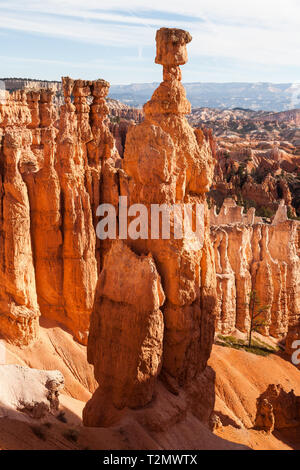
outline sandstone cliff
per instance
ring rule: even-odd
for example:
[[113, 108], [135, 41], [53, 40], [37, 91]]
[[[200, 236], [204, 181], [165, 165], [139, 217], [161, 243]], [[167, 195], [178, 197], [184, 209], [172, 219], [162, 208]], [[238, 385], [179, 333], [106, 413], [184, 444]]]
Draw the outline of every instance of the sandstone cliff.
[[245, 215], [242, 208], [237, 206], [233, 200], [227, 200], [218, 215], [211, 209], [211, 234], [215, 252], [218, 294], [217, 329], [223, 333], [230, 333], [236, 328], [242, 331], [248, 331], [250, 326], [249, 297], [251, 291], [255, 290], [262, 305], [268, 306], [263, 315], [264, 326], [260, 329], [261, 333], [279, 338], [285, 338], [289, 328], [295, 325], [299, 321], [300, 307], [300, 257], [299, 246], [300, 222], [287, 219], [287, 208], [281, 204], [271, 224], [263, 222], [261, 218], [256, 217], [252, 209]]
[[38, 164], [35, 156], [31, 149], [32, 140], [32, 133], [27, 127], [31, 121], [31, 115], [27, 104], [25, 91], [20, 91], [10, 96], [7, 92], [5, 98], [0, 105], [1, 147], [0, 214], [0, 228], [1, 240], [0, 249], [1, 257], [0, 276], [1, 280], [0, 293], [0, 330], [2, 335], [20, 344], [27, 344], [36, 338], [38, 327], [38, 318], [40, 314], [37, 298], [33, 254], [31, 240], [29, 195], [25, 179], [25, 174], [36, 170]]
[[[185, 117], [191, 111], [181, 80], [181, 67], [187, 60], [186, 45], [192, 39], [186, 31], [162, 28], [157, 34], [157, 63], [163, 65], [163, 80], [141, 113], [114, 104], [112, 115], [118, 119], [109, 121], [108, 82], [79, 80], [63, 77], [62, 84], [64, 103], [60, 109], [53, 102], [54, 90], [46, 88], [5, 93], [0, 105], [0, 334], [16, 345], [30, 345], [39, 335], [39, 317], [57, 321], [81, 343], [86, 344], [89, 332], [88, 359], [94, 367], [98, 388], [84, 410], [84, 424], [91, 426], [110, 426], [134, 409], [135, 419], [149, 432], [164, 432], [176, 422], [208, 421], [214, 404], [214, 373], [207, 365], [213, 342], [216, 316], [216, 329], [228, 334], [236, 329], [247, 331], [250, 319], [247, 305], [250, 291], [255, 289], [262, 303], [266, 305], [261, 333], [287, 339], [287, 352], [291, 351], [291, 343], [299, 337], [300, 289], [299, 280], [299, 222], [287, 219], [287, 209], [282, 202], [272, 221], [256, 216], [254, 208], [245, 213], [232, 201], [226, 200], [220, 213], [208, 210], [206, 195], [213, 181], [215, 148], [211, 132], [192, 128]], [[127, 197], [127, 205], [131, 207], [127, 226], [135, 235], [129, 239], [123, 234], [114, 242], [96, 239], [95, 230], [98, 220], [96, 209], [103, 202], [113, 204], [120, 225], [119, 197]], [[151, 229], [151, 205], [162, 205], [170, 211], [171, 235], [170, 239], [143, 233], [141, 207], [142, 203]], [[248, 178], [242, 190], [251, 196], [255, 190], [259, 198], [278, 203], [278, 188], [272, 177], [267, 177], [262, 185]], [[182, 208], [191, 205], [194, 219], [182, 237], [178, 236], [178, 218], [189, 219]], [[216, 173], [220, 183], [230, 169], [225, 162], [218, 163]], [[280, 187], [285, 201], [292, 207], [291, 192], [283, 180]], [[175, 204], [180, 208], [180, 215], [171, 213]], [[273, 158], [281, 161], [282, 154], [274, 151]], [[200, 232], [191, 230], [196, 221]], [[122, 121], [127, 117], [138, 123]]]
[[[91, 82], [66, 78], [62, 83], [66, 103], [61, 107], [59, 120], [57, 120], [57, 108], [53, 103], [53, 89], [6, 92], [0, 104], [0, 164], [1, 182], [0, 191], [1, 199], [0, 226], [1, 242], [0, 333], [11, 341], [20, 344], [28, 344], [38, 336], [38, 315], [56, 320], [71, 330], [80, 342], [86, 343], [98, 272], [100, 268], [100, 245], [96, 243], [95, 226], [96, 209], [102, 197], [109, 203], [118, 196], [117, 184], [114, 178], [114, 167], [119, 157], [106, 118], [108, 111], [105, 100], [110, 85], [102, 80]], [[90, 106], [86, 99], [91, 96], [94, 103]], [[70, 100], [74, 95], [74, 105]]]

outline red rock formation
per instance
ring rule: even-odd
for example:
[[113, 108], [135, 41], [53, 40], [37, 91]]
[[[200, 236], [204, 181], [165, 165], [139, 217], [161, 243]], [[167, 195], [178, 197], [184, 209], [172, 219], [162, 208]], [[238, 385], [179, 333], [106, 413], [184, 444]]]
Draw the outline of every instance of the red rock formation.
[[25, 128], [30, 123], [31, 117], [27, 104], [25, 92], [16, 92], [11, 95], [6, 94], [4, 101], [0, 106], [0, 125], [1, 129], [0, 170], [1, 177], [0, 182], [0, 232], [1, 236], [0, 251], [1, 262], [0, 267], [0, 334], [16, 344], [27, 344], [37, 337], [39, 310], [37, 300], [31, 240], [30, 215], [30, 209], [27, 186], [24, 180], [25, 174], [35, 170], [37, 163], [35, 156], [31, 151], [32, 136], [30, 130]]
[[[86, 407], [84, 413], [84, 422], [91, 426], [107, 425], [114, 420], [116, 408], [145, 406], [152, 399], [155, 381], [160, 371], [161, 343], [163, 339], [163, 376], [165, 381], [184, 385], [204, 370], [210, 354], [214, 333], [215, 278], [213, 254], [209, 236], [209, 223], [205, 195], [211, 183], [213, 171], [213, 161], [209, 143], [200, 131], [194, 132], [184, 116], [191, 110], [181, 83], [181, 72], [179, 66], [187, 61], [185, 44], [192, 39], [186, 31], [162, 29], [157, 34], [157, 62], [164, 66], [164, 80], [144, 107], [145, 119], [141, 124], [131, 127], [127, 135], [123, 169], [120, 173], [120, 194], [128, 197], [128, 206], [139, 203], [147, 207], [150, 225], [150, 204], [166, 204], [170, 209], [174, 203], [198, 203], [201, 209], [198, 217], [201, 228], [201, 236], [189, 233], [182, 238], [166, 240], [141, 237], [125, 240], [135, 254], [116, 244], [105, 258], [104, 266], [97, 289], [97, 298], [93, 312], [88, 350], [89, 361], [94, 364], [96, 378], [101, 386]], [[159, 307], [163, 303], [162, 294], [153, 298], [153, 288], [148, 274], [138, 276], [139, 266], [145, 265], [146, 261], [153, 266], [151, 278], [161, 277], [162, 288], [155, 288], [158, 292], [163, 290], [166, 300], [162, 308], [164, 319], [164, 333]], [[113, 367], [108, 365], [111, 350], [115, 358]], [[142, 374], [138, 372], [138, 363], [144, 364]], [[171, 218], [171, 234], [175, 231], [174, 220]], [[136, 300], [131, 297], [130, 289], [135, 289]], [[119, 343], [115, 341], [113, 332], [118, 332]], [[124, 339], [129, 337], [136, 338], [133, 343]], [[128, 322], [128, 314], [137, 320]], [[116, 354], [121, 348], [122, 352], [117, 360]], [[119, 261], [115, 263], [117, 249]], [[144, 293], [146, 298], [138, 300]], [[129, 365], [124, 364], [125, 356]]]
[[[97, 278], [97, 258], [100, 266], [100, 244], [96, 245], [95, 229], [96, 223], [96, 209], [102, 198], [117, 205], [118, 191], [115, 166], [119, 157], [105, 119], [109, 111], [104, 101], [110, 85], [102, 80], [91, 82], [66, 78], [62, 79], [66, 104], [62, 105], [59, 122], [52, 100], [54, 91], [48, 89], [6, 94], [6, 100], [1, 104], [0, 113], [1, 139], [1, 230], [1, 274], [3, 294], [1, 294], [1, 332], [15, 342], [26, 344], [35, 339], [37, 335], [39, 308], [44, 316], [58, 321], [68, 327], [80, 342], [86, 343]], [[91, 110], [87, 99], [93, 95]], [[74, 105], [70, 100], [74, 95]]]
[[256, 207], [260, 215], [276, 212], [281, 199], [285, 200], [289, 213], [294, 217], [300, 215], [299, 182], [299, 155], [298, 146], [299, 140], [296, 116], [297, 112], [289, 111], [282, 113], [282, 119], [278, 120], [278, 115], [274, 113], [258, 112], [240, 109], [224, 110], [202, 108], [193, 110], [189, 118], [194, 126], [208, 127], [213, 130], [217, 146], [215, 172], [213, 184], [209, 193], [210, 202], [214, 202], [220, 208], [225, 198], [231, 197], [237, 200], [246, 207]]
[[298, 427], [300, 424], [300, 398], [295, 395], [293, 390], [287, 393], [281, 385], [276, 385], [272, 384], [268, 388], [257, 400], [257, 412], [255, 426], [258, 429], [264, 430], [271, 433], [275, 430], [279, 430], [294, 427]]
[[143, 110], [138, 108], [134, 108], [127, 105], [119, 101], [114, 99], [108, 98], [107, 100], [107, 104], [109, 111], [110, 118], [112, 122], [118, 122], [123, 119], [128, 121], [132, 120], [139, 123], [143, 120], [144, 116]]
[[128, 407], [134, 408], [145, 405], [151, 401], [156, 380], [161, 368], [163, 345], [162, 346], [164, 325], [162, 312], [159, 307], [164, 303], [165, 297], [152, 255], [140, 257], [135, 254], [120, 241], [116, 241], [109, 253], [105, 258], [104, 264], [98, 284], [91, 325], [88, 350], [88, 360], [94, 364], [95, 376], [100, 386], [84, 410], [84, 424], [92, 426], [110, 424], [116, 411]]
[[185, 44], [191, 40], [189, 34], [180, 30], [170, 30], [162, 28], [157, 34], [157, 52], [156, 61], [164, 66], [164, 81], [154, 93], [150, 101], [144, 105], [145, 118], [144, 122], [130, 130], [127, 137], [124, 159], [124, 168], [129, 178], [120, 188], [129, 196], [130, 204], [140, 202], [149, 207], [150, 203], [167, 204], [195, 202], [202, 204], [204, 212], [201, 221], [203, 225], [203, 239], [199, 241], [196, 236], [193, 240], [138, 240], [130, 245], [140, 252], [151, 252], [158, 266], [167, 300], [163, 309], [165, 321], [164, 356], [164, 370], [182, 383], [194, 376], [205, 367], [209, 354], [212, 330], [210, 326], [215, 297], [214, 284], [214, 270], [210, 242], [208, 236], [205, 200], [204, 196], [211, 183], [213, 164], [209, 146], [206, 141], [201, 142], [202, 146], [198, 144], [197, 135], [188, 124], [184, 115], [189, 112], [190, 106], [181, 83], [181, 72], [179, 66], [187, 61]]
[[39, 163], [37, 171], [29, 174], [26, 178], [29, 194], [31, 218], [31, 237], [35, 263], [35, 273], [38, 301], [42, 314], [53, 319], [60, 319], [63, 324], [64, 319], [62, 283], [63, 279], [62, 250], [61, 211], [60, 182], [55, 166], [57, 146], [56, 141], [57, 130], [54, 126], [56, 115], [52, 103], [52, 92], [45, 91], [33, 92], [29, 91], [27, 95], [27, 101], [33, 118], [29, 126], [33, 136], [32, 150]]
[[215, 252], [218, 289], [218, 298], [217, 329], [224, 333], [231, 333], [236, 328], [242, 331], [248, 331], [250, 323], [250, 318], [248, 305], [250, 292], [255, 289], [262, 306], [267, 306], [262, 319], [265, 324], [259, 331], [263, 334], [283, 339], [287, 334], [289, 325], [293, 325], [299, 320], [300, 304], [300, 291], [299, 276], [300, 264], [299, 241], [300, 226], [299, 222], [287, 219], [286, 206], [280, 205], [271, 225], [265, 223], [261, 220], [255, 218], [253, 213], [244, 215], [236, 205], [226, 202], [225, 206], [217, 217], [213, 212], [211, 231]]
[[[109, 91], [109, 83], [103, 80], [97, 80], [91, 84], [91, 91], [93, 98], [93, 102], [91, 106], [91, 126], [93, 138], [87, 144], [88, 171], [86, 175], [87, 187], [90, 196], [94, 225], [95, 227], [97, 223], [96, 212], [97, 208], [101, 202], [110, 203], [117, 207], [118, 203], [119, 189], [118, 176], [117, 169], [120, 165], [120, 158], [118, 154], [113, 136], [110, 132], [107, 117], [109, 110], [105, 99]], [[101, 244], [99, 239], [97, 239], [96, 246], [96, 256], [98, 263], [99, 271], [101, 263], [101, 251], [106, 250], [105, 243]]]
[[111, 122], [110, 125], [110, 129], [113, 136], [115, 140], [116, 146], [120, 156], [121, 157], [123, 158], [124, 154], [126, 138], [130, 126], [135, 124], [135, 121], [131, 120], [122, 120], [118, 123], [115, 123]]

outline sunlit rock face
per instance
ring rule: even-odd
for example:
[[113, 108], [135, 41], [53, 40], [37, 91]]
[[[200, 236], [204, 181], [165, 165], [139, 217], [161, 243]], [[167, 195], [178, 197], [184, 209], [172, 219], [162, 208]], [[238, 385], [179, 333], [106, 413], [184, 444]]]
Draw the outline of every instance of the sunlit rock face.
[[38, 329], [38, 318], [40, 314], [37, 299], [33, 255], [31, 241], [30, 212], [30, 206], [27, 186], [25, 182], [26, 174], [36, 170], [37, 166], [36, 157], [31, 150], [32, 140], [32, 133], [27, 127], [31, 120], [31, 114], [27, 105], [25, 92], [19, 91], [11, 95], [7, 93], [1, 101], [0, 108], [0, 233], [0, 247], [0, 332], [5, 338], [18, 344], [28, 344], [37, 337]]
[[250, 325], [249, 296], [252, 291], [256, 291], [261, 307], [266, 307], [261, 317], [261, 323], [260, 332], [266, 336], [270, 335], [279, 338], [286, 338], [289, 329], [296, 325], [299, 320], [300, 304], [300, 253], [299, 248], [300, 222], [287, 219], [287, 209], [282, 201], [271, 223], [265, 223], [262, 218], [257, 218], [251, 209], [244, 215], [243, 209], [237, 206], [234, 201], [226, 200], [218, 216], [212, 210], [211, 225], [211, 236], [214, 247], [218, 288], [217, 329], [225, 334], [232, 332], [236, 328], [242, 331], [248, 331]]
[[[181, 71], [179, 66], [187, 62], [186, 44], [192, 40], [190, 34], [181, 30], [162, 28], [156, 34], [157, 50], [156, 62], [163, 65], [163, 81], [144, 107], [145, 118], [143, 122], [130, 128], [127, 134], [123, 164], [120, 173], [120, 194], [128, 198], [128, 206], [143, 204], [148, 210], [149, 228], [151, 224], [150, 210], [152, 204], [165, 204], [167, 208], [175, 204], [198, 204], [200, 208], [198, 219], [201, 235], [184, 236], [179, 239], [174, 239], [175, 219], [171, 217], [171, 239], [149, 239], [124, 240], [124, 247], [114, 245], [105, 257], [104, 266], [97, 287], [88, 346], [88, 359], [94, 366], [99, 388], [84, 410], [84, 423], [90, 426], [107, 425], [115, 420], [116, 409], [141, 407], [152, 400], [157, 378], [161, 373], [165, 379], [183, 387], [204, 370], [210, 353], [214, 335], [214, 311], [216, 299], [216, 283], [213, 251], [209, 236], [209, 219], [205, 196], [211, 184], [213, 173], [213, 159], [209, 143], [200, 130], [195, 131], [187, 122], [185, 115], [191, 111], [181, 80]], [[115, 283], [123, 288], [113, 289], [107, 287]], [[132, 298], [129, 290], [135, 293], [136, 302]], [[111, 366], [111, 356], [116, 358]]]
[[27, 345], [38, 337], [38, 318], [40, 314], [61, 323], [71, 330], [78, 341], [86, 345], [97, 279], [100, 268], [100, 243], [96, 241], [95, 229], [96, 223], [96, 208], [104, 197], [108, 203], [118, 200], [118, 190], [115, 165], [119, 157], [106, 120], [108, 112], [105, 99], [110, 84], [102, 79], [92, 82], [65, 77], [61, 80], [65, 103], [61, 106], [59, 119], [53, 101], [54, 92], [50, 89], [40, 89], [17, 91], [11, 94], [5, 92], [0, 104], [0, 235], [1, 239], [0, 294], [0, 334], [15, 343]]

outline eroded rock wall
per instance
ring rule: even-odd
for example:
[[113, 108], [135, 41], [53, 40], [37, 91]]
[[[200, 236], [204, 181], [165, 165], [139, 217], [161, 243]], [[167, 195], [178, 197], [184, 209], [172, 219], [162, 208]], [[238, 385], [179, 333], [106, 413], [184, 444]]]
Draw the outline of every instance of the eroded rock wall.
[[30, 205], [27, 185], [25, 181], [26, 175], [37, 168], [37, 159], [31, 149], [33, 139], [31, 131], [27, 127], [31, 120], [31, 114], [27, 104], [25, 92], [19, 91], [10, 95], [6, 93], [2, 98], [0, 106], [0, 137], [1, 141], [0, 154], [0, 240], [0, 331], [2, 336], [19, 344], [28, 344], [37, 337], [38, 319], [40, 312], [37, 299], [33, 256], [31, 240]]
[[[102, 79], [94, 82], [66, 78], [62, 80], [65, 102], [60, 111], [59, 119], [53, 101], [54, 92], [50, 89], [18, 91], [1, 95], [0, 114], [0, 179], [1, 208], [0, 215], [1, 252], [0, 323], [0, 334], [16, 344], [28, 344], [38, 336], [38, 315], [58, 321], [72, 331], [77, 340], [86, 344], [97, 279], [100, 268], [100, 243], [96, 241], [95, 227], [96, 223], [96, 209], [103, 197], [108, 202], [118, 198], [118, 186], [114, 178], [116, 162], [119, 158], [106, 118], [108, 111], [105, 101], [110, 85]], [[88, 104], [87, 98], [92, 98], [92, 105]]]
[[[260, 332], [265, 335], [269, 335], [279, 338], [285, 338], [289, 328], [299, 322], [300, 310], [300, 255], [299, 244], [300, 222], [287, 219], [286, 207], [281, 204], [271, 224], [256, 220], [251, 212], [253, 224], [248, 222], [249, 214], [243, 215], [243, 220], [234, 203], [227, 203], [216, 218], [212, 218], [211, 233], [215, 254], [218, 291], [217, 330], [225, 334], [231, 333], [236, 328], [242, 331], [248, 331], [250, 326], [249, 297], [250, 293], [255, 290], [261, 305], [265, 310], [262, 314]], [[222, 223], [214, 226], [216, 220]]]

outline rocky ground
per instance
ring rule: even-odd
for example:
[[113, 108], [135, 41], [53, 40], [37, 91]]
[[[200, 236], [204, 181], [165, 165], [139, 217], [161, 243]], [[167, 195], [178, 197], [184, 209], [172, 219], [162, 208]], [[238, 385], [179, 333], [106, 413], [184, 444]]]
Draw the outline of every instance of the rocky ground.
[[[41, 337], [35, 344], [24, 350], [11, 345], [7, 345], [7, 363], [16, 364], [38, 369], [58, 369], [63, 372], [65, 379], [65, 387], [59, 395], [60, 405], [60, 412], [64, 412], [65, 422], [48, 414], [43, 419], [5, 418], [0, 418], [0, 449], [61, 449], [65, 450], [78, 449], [199, 449], [235, 449], [235, 443], [255, 449], [300, 449], [299, 428], [284, 429], [271, 434], [254, 429], [256, 413], [256, 400], [267, 388], [270, 383], [281, 383], [288, 393], [292, 388], [300, 396], [300, 382], [298, 370], [279, 354], [262, 357], [246, 352], [214, 345], [209, 362], [210, 374], [215, 391], [208, 401], [213, 401], [214, 415], [218, 417], [213, 435], [207, 427], [185, 410], [185, 401], [183, 395], [176, 398], [176, 407], [169, 407], [162, 401], [159, 408], [161, 417], [164, 416], [164, 424], [160, 420], [161, 429], [154, 427], [154, 421], [148, 421], [137, 411], [127, 410], [120, 423], [108, 428], [87, 428], [82, 426], [82, 411], [87, 400], [95, 388], [92, 370], [86, 361], [86, 349], [74, 342], [71, 335], [55, 323], [48, 323], [41, 327]], [[207, 388], [205, 394], [212, 393]]]

